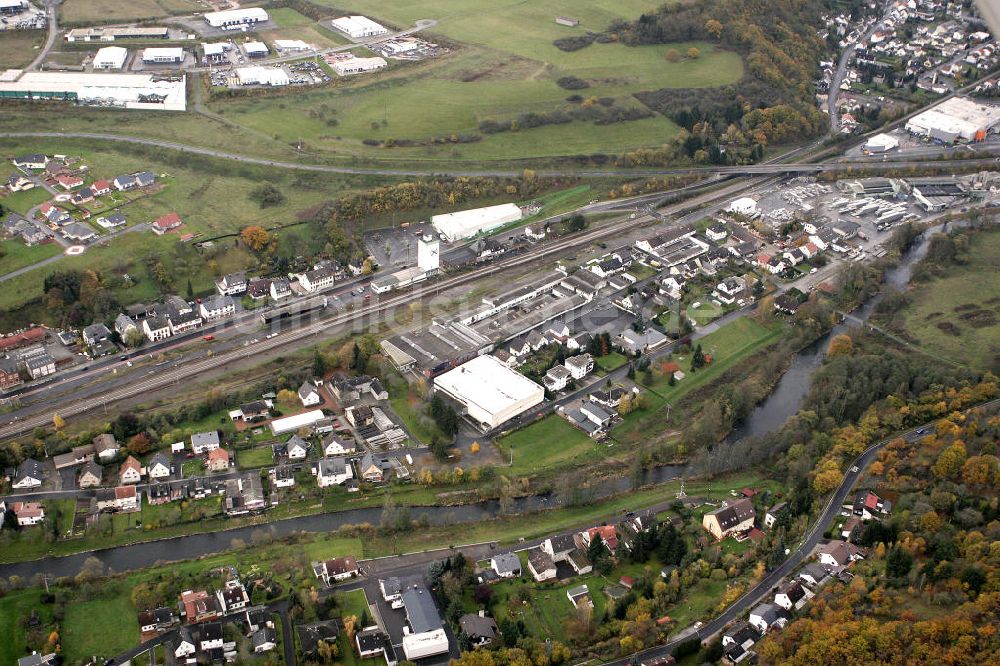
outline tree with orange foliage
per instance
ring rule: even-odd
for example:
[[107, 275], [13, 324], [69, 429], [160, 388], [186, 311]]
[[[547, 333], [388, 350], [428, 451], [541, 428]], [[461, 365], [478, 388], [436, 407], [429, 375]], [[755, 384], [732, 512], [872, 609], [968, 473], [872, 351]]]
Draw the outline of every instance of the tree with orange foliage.
[[244, 228], [240, 233], [240, 237], [243, 243], [250, 249], [255, 252], [260, 252], [267, 248], [271, 241], [271, 236], [269, 232], [259, 225], [251, 225]]
[[839, 334], [832, 338], [828, 348], [828, 356], [833, 357], [841, 355], [850, 355], [853, 351], [853, 340], [849, 335], [843, 334]]

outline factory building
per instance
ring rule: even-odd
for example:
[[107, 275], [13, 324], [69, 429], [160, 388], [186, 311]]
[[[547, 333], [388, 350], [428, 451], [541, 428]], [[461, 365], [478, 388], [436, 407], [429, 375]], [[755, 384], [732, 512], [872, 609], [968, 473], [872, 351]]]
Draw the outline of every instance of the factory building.
[[369, 38], [389, 34], [388, 29], [364, 16], [359, 16], [355, 15], [341, 17], [331, 21], [331, 25], [336, 29], [342, 32], [353, 39]]
[[311, 50], [310, 45], [301, 40], [276, 39], [273, 43], [276, 50], [282, 53], [290, 53]]
[[431, 218], [432, 225], [451, 242], [472, 237], [479, 233], [488, 232], [510, 222], [520, 220], [522, 216], [522, 210], [515, 204], [509, 203], [487, 207], [437, 215]]
[[243, 44], [243, 49], [248, 58], [256, 58], [265, 57], [270, 53], [267, 45], [259, 41], [253, 41]]
[[180, 47], [151, 47], [143, 50], [142, 55], [142, 62], [145, 64], [178, 64], [182, 62], [184, 58], [184, 50]]
[[236, 68], [236, 77], [240, 85], [257, 85], [280, 86], [289, 85], [290, 79], [287, 73], [283, 68], [277, 67], [253, 66], [249, 67]]
[[143, 40], [166, 39], [170, 36], [167, 27], [136, 27], [105, 27], [73, 28], [65, 34], [64, 39], [68, 42], [84, 42], [97, 41], [110, 42], [125, 39], [139, 39]]
[[962, 97], [953, 97], [911, 118], [906, 124], [905, 129], [912, 134], [927, 137], [932, 140], [944, 143], [953, 143], [957, 141], [980, 141], [1000, 123], [1000, 106], [986, 104]]
[[110, 46], [99, 49], [95, 55], [93, 62], [93, 66], [95, 70], [119, 70], [123, 69], [128, 55], [128, 50], [122, 47]]
[[221, 42], [219, 43], [203, 43], [202, 47], [204, 55], [204, 61], [207, 63], [218, 63], [227, 61], [226, 53], [231, 48], [229, 42]]
[[868, 139], [863, 147], [863, 151], [867, 154], [878, 154], [888, 152], [898, 147], [899, 143], [896, 138], [888, 134], [880, 133]]
[[338, 75], [343, 76], [373, 71], [387, 67], [387, 61], [382, 57], [360, 58], [355, 57], [350, 59], [335, 61], [332, 66], [334, 70]]
[[544, 388], [490, 355], [481, 355], [439, 376], [434, 379], [434, 390], [441, 392], [464, 407], [469, 417], [487, 430], [492, 429], [542, 403], [544, 399]]
[[180, 76], [175, 80], [162, 80], [147, 74], [55, 72], [22, 72], [18, 70], [8, 70], [0, 75], [0, 99], [57, 100], [71, 101], [83, 105], [93, 104], [107, 107], [110, 101], [114, 106], [129, 109], [184, 111], [186, 107], [186, 85], [184, 76]]
[[250, 7], [252, 8], [237, 9], [205, 13], [204, 17], [210, 26], [218, 28], [229, 29], [239, 28], [245, 26], [252, 26], [257, 23], [262, 22], [266, 22], [269, 18], [267, 13], [263, 8]]

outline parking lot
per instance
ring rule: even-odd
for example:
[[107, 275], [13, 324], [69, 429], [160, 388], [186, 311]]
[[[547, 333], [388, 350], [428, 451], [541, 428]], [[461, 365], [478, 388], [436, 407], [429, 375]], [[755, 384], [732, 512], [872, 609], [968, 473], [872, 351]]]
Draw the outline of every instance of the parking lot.
[[47, 18], [45, 13], [41, 10], [29, 4], [28, 9], [17, 14], [3, 15], [0, 19], [0, 30], [24, 30], [45, 29], [47, 26]]
[[[364, 243], [381, 268], [397, 268], [416, 264], [416, 239], [426, 233], [437, 236], [437, 231], [428, 223], [403, 223], [407, 226], [386, 228], [364, 233]], [[446, 248], [448, 243], [441, 241], [441, 247], [442, 253]]]

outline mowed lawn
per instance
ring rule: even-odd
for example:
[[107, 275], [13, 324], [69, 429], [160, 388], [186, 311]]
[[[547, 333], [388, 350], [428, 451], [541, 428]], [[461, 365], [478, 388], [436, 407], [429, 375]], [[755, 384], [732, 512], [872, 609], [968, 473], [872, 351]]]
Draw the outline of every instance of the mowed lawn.
[[994, 229], [976, 233], [969, 245], [968, 261], [964, 265], [951, 265], [944, 276], [925, 283], [917, 283], [909, 293], [910, 304], [898, 314], [894, 327], [901, 326], [916, 344], [929, 352], [951, 360], [967, 364], [974, 369], [1000, 372], [1000, 272], [996, 269], [1000, 261], [1000, 231]]
[[250, 449], [244, 449], [236, 452], [237, 465], [241, 469], [266, 467], [274, 464], [273, 454], [270, 446], [263, 446]]
[[[213, 103], [213, 109], [247, 128], [292, 142], [305, 137], [311, 146], [339, 153], [360, 154], [385, 160], [501, 160], [522, 157], [543, 157], [590, 152], [619, 153], [629, 148], [661, 144], [679, 129], [663, 116], [602, 126], [583, 121], [484, 136], [477, 143], [385, 148], [365, 146], [363, 140], [424, 140], [456, 134], [476, 134], [483, 120], [510, 121], [527, 112], [542, 113], [568, 107], [565, 98], [574, 91], [586, 97], [612, 97], [622, 106], [639, 106], [632, 96], [634, 92], [663, 88], [711, 87], [733, 83], [743, 75], [740, 55], [701, 41], [671, 45], [684, 54], [691, 45], [700, 49], [702, 57], [669, 64], [664, 57], [667, 45], [630, 47], [620, 43], [594, 44], [570, 53], [554, 47], [553, 39], [604, 30], [614, 19], [633, 19], [657, 6], [656, 2], [633, 0], [617, 3], [603, 0], [581, 6], [561, 0], [492, 3], [485, 0], [438, 0], [425, 3], [378, 0], [365, 6], [367, 16], [401, 28], [425, 18], [439, 21], [424, 37], [442, 35], [460, 46], [450, 55], [416, 64], [391, 61], [389, 71], [340, 81], [335, 86], [297, 96], [294, 106], [271, 99], [224, 100]], [[587, 80], [590, 88], [567, 92], [556, 83], [565, 75]], [[561, 14], [581, 19], [581, 25], [573, 29], [555, 24], [554, 17]], [[326, 123], [331, 115], [339, 121], [334, 128]]]
[[0, 275], [3, 275], [61, 253], [61, 248], [58, 244], [52, 243], [28, 247], [18, 239], [0, 241]]
[[136, 613], [129, 600], [127, 590], [122, 589], [120, 594], [106, 598], [67, 604], [62, 633], [63, 654], [70, 664], [89, 659], [93, 655], [111, 657], [138, 644], [140, 635]]
[[602, 449], [591, 439], [571, 425], [562, 417], [552, 414], [498, 440], [498, 444], [504, 457], [509, 461], [513, 453], [513, 466], [501, 469], [501, 473], [508, 472], [513, 475], [535, 474], [556, 467], [596, 460], [602, 457]]
[[117, 0], [66, 0], [60, 5], [59, 18], [61, 23], [82, 23], [137, 20], [205, 11], [205, 6], [195, 0], [131, 0], [124, 2]]

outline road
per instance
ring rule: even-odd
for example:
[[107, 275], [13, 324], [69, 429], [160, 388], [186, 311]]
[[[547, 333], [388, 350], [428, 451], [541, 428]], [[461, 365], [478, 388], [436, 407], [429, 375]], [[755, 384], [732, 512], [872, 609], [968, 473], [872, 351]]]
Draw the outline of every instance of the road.
[[[60, 261], [68, 255], [61, 253], [9, 272], [0, 276], [0, 282], [8, 281], [21, 275], [37, 269]], [[147, 229], [150, 225], [147, 223], [141, 223], [105, 236], [98, 237], [94, 244], [102, 244], [112, 239], [127, 233], [133, 233]], [[62, 245], [67, 245], [57, 234], [52, 234], [53, 238]]]
[[[830, 134], [836, 134], [840, 132], [839, 111], [837, 104], [841, 85], [846, 74], [849, 61], [859, 44], [866, 42], [883, 24], [883, 19], [879, 18], [873, 22], [861, 37], [844, 49], [838, 62], [837, 68], [832, 79], [827, 101], [830, 124]], [[883, 8], [883, 17], [888, 9], [891, 2]]]
[[44, 4], [46, 8], [48, 33], [46, 41], [42, 48], [30, 64], [26, 67], [26, 71], [31, 71], [35, 70], [48, 54], [54, 45], [58, 35], [58, 22], [56, 9], [62, 0], [45, 0]]

